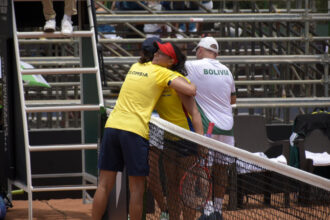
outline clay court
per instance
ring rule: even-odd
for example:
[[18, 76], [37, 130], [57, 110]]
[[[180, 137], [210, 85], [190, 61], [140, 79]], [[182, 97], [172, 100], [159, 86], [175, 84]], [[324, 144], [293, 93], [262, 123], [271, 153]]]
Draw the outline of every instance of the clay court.
[[[50, 220], [59, 219], [74, 220], [84, 220], [91, 219], [91, 210], [92, 204], [83, 204], [82, 199], [55, 199], [53, 200], [39, 200], [33, 201], [33, 220], [41, 220], [45, 219]], [[13, 208], [11, 208], [7, 211], [6, 220], [23, 220], [28, 219], [28, 200], [15, 200], [11, 203], [13, 203]]]

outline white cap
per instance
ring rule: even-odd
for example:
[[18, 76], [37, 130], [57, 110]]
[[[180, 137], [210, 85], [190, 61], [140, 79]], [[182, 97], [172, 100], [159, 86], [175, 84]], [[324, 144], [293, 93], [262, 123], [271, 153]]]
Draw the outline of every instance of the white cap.
[[202, 47], [206, 49], [210, 50], [218, 54], [219, 47], [217, 41], [212, 37], [204, 37], [206, 38], [202, 38], [198, 44], [193, 50], [194, 52], [196, 51], [198, 47]]

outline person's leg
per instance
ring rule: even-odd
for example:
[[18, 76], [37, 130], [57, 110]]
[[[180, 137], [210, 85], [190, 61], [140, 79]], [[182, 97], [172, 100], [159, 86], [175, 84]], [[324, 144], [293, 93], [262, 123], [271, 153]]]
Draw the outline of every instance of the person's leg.
[[[227, 172], [228, 164], [232, 163], [233, 161], [220, 153], [215, 153], [214, 164], [213, 162], [212, 170], [214, 181], [214, 209], [215, 213], [213, 214], [214, 216], [216, 215], [220, 215], [221, 217], [222, 210], [222, 206], [225, 193], [228, 182], [228, 174]], [[234, 137], [232, 136], [220, 135], [212, 135], [212, 138], [227, 144], [234, 146]], [[217, 214], [216, 212], [218, 212], [220, 214]]]
[[143, 208], [143, 198], [145, 186], [145, 176], [129, 176], [130, 201], [129, 206], [129, 208], [130, 220], [141, 220], [142, 216]]
[[[213, 165], [212, 169], [214, 181], [214, 195], [215, 199], [221, 199], [221, 203], [224, 197], [227, 184], [228, 180], [227, 170], [227, 166], [226, 164], [222, 164], [215, 162]], [[215, 207], [214, 208], [215, 210], [221, 212], [221, 208], [222, 204], [214, 204]]]
[[149, 160], [150, 172], [148, 177], [147, 178], [148, 183], [148, 187], [152, 193], [154, 198], [157, 202], [158, 205], [162, 212], [165, 212], [167, 208], [166, 207], [166, 199], [164, 198], [162, 184], [159, 169], [160, 155], [161, 151], [155, 147], [152, 147], [150, 151], [149, 152]]
[[[187, 25], [187, 30], [190, 32], [197, 32], [198, 29], [199, 31], [199, 26], [198, 28], [199, 23], [189, 23], [189, 25]], [[189, 4], [189, 8], [187, 9], [192, 10], [199, 10], [199, 6], [196, 2], [190, 1]]]
[[100, 174], [98, 187], [94, 195], [92, 210], [92, 219], [95, 220], [101, 220], [105, 211], [108, 200], [109, 194], [111, 191], [115, 183], [116, 177], [117, 172], [104, 170], [100, 170]]
[[[178, 176], [180, 177], [179, 181], [180, 181], [185, 172], [195, 163], [196, 159], [196, 157], [192, 155], [190, 156], [182, 157], [180, 160], [184, 168], [179, 170]], [[188, 220], [197, 218], [196, 217], [196, 210], [195, 210], [191, 208], [186, 206], [181, 202], [182, 209], [183, 213], [183, 220]], [[177, 182], [178, 186], [179, 186], [180, 182]]]
[[[173, 1], [172, 4], [172, 10], [184, 10], [186, 9], [185, 2], [183, 1]], [[180, 24], [181, 23], [175, 23], [174, 25], [179, 31], [180, 32], [185, 32], [185, 25], [184, 23]], [[180, 39], [184, 38], [180, 33], [176, 33], [176, 37]]]
[[180, 219], [181, 212], [180, 203], [179, 191], [180, 177], [181, 177], [179, 173], [183, 173], [183, 171], [179, 171], [182, 164], [178, 164], [180, 163], [179, 159], [176, 154], [178, 153], [168, 150], [165, 152], [166, 156], [171, 158], [164, 159], [164, 166], [166, 177], [166, 183], [168, 195], [167, 196], [169, 219]]
[[105, 128], [104, 133], [102, 139], [102, 143], [99, 152], [98, 167], [100, 171], [99, 178], [99, 182], [98, 187], [94, 195], [92, 210], [92, 220], [101, 220], [107, 205], [109, 195], [115, 183], [117, 172], [123, 171], [124, 162], [118, 138], [120, 131], [116, 129], [110, 128]]
[[55, 19], [56, 15], [56, 13], [53, 8], [53, 4], [52, 0], [42, 0], [43, 9], [43, 13], [46, 21], [50, 20], [51, 19]]
[[121, 130], [119, 140], [120, 138], [121, 151], [122, 151], [129, 178], [130, 199], [130, 203], [129, 212], [131, 220], [141, 220], [143, 208], [143, 198], [145, 186], [145, 180], [149, 173], [149, 166], [148, 162], [149, 150], [149, 141], [141, 136], [137, 134], [127, 131]]
[[53, 5], [52, 0], [42, 0], [43, 9], [43, 13], [46, 21], [44, 26], [43, 29], [46, 32], [54, 32], [56, 28], [56, 22], [55, 20], [56, 14], [53, 8]]
[[65, 0], [65, 2], [64, 13], [68, 16], [76, 15], [77, 13], [76, 4], [76, 0]]
[[76, 0], [65, 0], [64, 15], [61, 24], [61, 30], [62, 34], [66, 35], [71, 34], [73, 30], [71, 16], [76, 14], [77, 13], [76, 6]]

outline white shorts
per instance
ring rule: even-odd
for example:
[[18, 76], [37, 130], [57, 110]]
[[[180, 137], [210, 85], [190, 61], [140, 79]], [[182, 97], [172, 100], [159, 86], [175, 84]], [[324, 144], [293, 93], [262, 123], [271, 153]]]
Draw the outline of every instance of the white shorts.
[[220, 135], [218, 135], [212, 134], [211, 138], [224, 143], [228, 144], [232, 146], [234, 146], [234, 136]]
[[[208, 165], [209, 167], [213, 165], [213, 162], [215, 162], [219, 164], [224, 164], [233, 163], [235, 162], [233, 158], [224, 156], [224, 155], [211, 150], [210, 152], [209, 150], [208, 161], [207, 167]], [[218, 135], [216, 135], [212, 134], [211, 138], [221, 142], [225, 143], [234, 147], [234, 136]]]

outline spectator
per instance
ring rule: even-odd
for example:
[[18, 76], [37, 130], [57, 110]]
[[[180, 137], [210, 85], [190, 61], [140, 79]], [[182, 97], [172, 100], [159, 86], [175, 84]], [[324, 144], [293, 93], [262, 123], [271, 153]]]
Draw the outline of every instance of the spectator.
[[[175, 1], [173, 2], [172, 3], [172, 10], [197, 10], [199, 9], [198, 4], [192, 1]], [[197, 27], [196, 23], [183, 23], [179, 24], [176, 24], [176, 26], [179, 30], [179, 32], [185, 32], [189, 31], [189, 33], [193, 33], [197, 32]], [[176, 37], [180, 39], [184, 37], [179, 33], [178, 34], [177, 32]]]
[[[195, 215], [195, 211], [187, 207], [184, 207], [180, 199], [177, 191], [177, 187], [180, 183], [180, 179], [186, 170], [176, 166], [178, 163], [188, 168], [194, 161], [197, 149], [184, 149], [177, 151], [181, 149], [170, 149], [168, 146], [166, 149], [158, 150], [157, 148], [153, 148], [153, 150], [149, 157], [153, 176], [152, 181], [149, 181], [149, 187], [153, 194], [162, 212], [160, 218], [161, 219], [179, 219], [182, 210], [183, 212], [184, 219], [193, 219]], [[200, 134], [203, 134], [203, 128], [200, 115], [193, 97], [188, 97], [176, 92], [170, 88], [166, 88], [157, 103], [156, 108], [155, 108], [160, 117], [183, 128], [194, 131]], [[142, 48], [144, 52], [144, 60], [147, 61], [146, 57], [153, 57], [153, 63], [164, 66], [167, 63], [162, 62], [165, 53], [166, 56], [172, 55], [168, 52], [173, 49], [177, 56], [178, 62], [177, 64], [165, 67], [177, 72], [178, 76], [184, 77], [186, 73], [184, 66], [186, 58], [175, 45], [169, 43], [161, 44], [159, 38], [148, 38], [157, 41], [157, 45], [148, 45], [146, 40], [143, 44]], [[162, 175], [159, 171], [159, 164], [163, 164], [165, 170], [166, 182], [164, 190], [167, 193], [165, 201], [162, 184], [159, 182]], [[171, 155], [172, 161], [163, 160], [158, 156], [162, 154], [162, 150], [166, 151], [166, 155]], [[158, 52], [154, 53], [157, 49], [159, 48]], [[168, 209], [169, 217], [166, 212]], [[185, 114], [186, 112], [190, 114]]]
[[[97, 25], [98, 35], [108, 39], [121, 39], [121, 37], [116, 35], [116, 30], [115, 26], [107, 24], [101, 24]], [[100, 7], [99, 4], [95, 3], [95, 6], [96, 12], [103, 13], [101, 12], [105, 12], [104, 8]], [[104, 5], [106, 5], [105, 2], [98, 2]], [[112, 6], [105, 6], [108, 7], [114, 7], [115, 4], [110, 5]]]
[[[62, 18], [61, 25], [61, 32], [66, 35], [71, 34], [73, 30], [71, 16], [77, 14], [76, 5], [76, 0], [65, 0], [64, 13], [63, 20]], [[44, 16], [46, 20], [46, 22], [44, 26], [44, 31], [47, 32], [54, 32], [56, 28], [56, 22], [55, 18], [56, 16], [56, 12], [54, 11], [53, 4], [52, 0], [42, 0], [43, 10]]]
[[[206, 9], [211, 10], [213, 9], [213, 1], [209, 0], [211, 1], [202, 1], [202, 7], [203, 5]], [[197, 23], [197, 31], [203, 31], [203, 23]], [[204, 9], [200, 7], [199, 10], [202, 10], [204, 12], [205, 10]], [[207, 36], [210, 34], [204, 34]], [[203, 35], [202, 36], [203, 38]]]
[[[234, 146], [233, 127], [233, 117], [231, 104], [236, 104], [235, 86], [233, 77], [229, 69], [218, 61], [216, 58], [218, 54], [219, 48], [217, 41], [212, 37], [206, 37], [201, 39], [196, 48], [196, 56], [198, 60], [192, 61], [187, 61], [185, 65], [188, 73], [188, 77], [197, 87], [196, 101], [200, 111], [202, 118], [203, 125], [205, 134], [209, 123], [210, 122], [216, 123], [215, 124], [211, 137], [217, 140], [228, 144]], [[220, 155], [216, 154], [216, 155], [209, 154], [209, 165], [212, 166], [212, 170], [216, 183], [214, 186], [214, 193], [215, 197], [213, 206], [214, 212], [209, 216], [217, 219], [222, 219], [221, 209], [227, 181], [226, 167], [221, 160]], [[200, 219], [206, 219], [206, 215], [202, 215]], [[211, 208], [206, 207], [204, 213]]]

